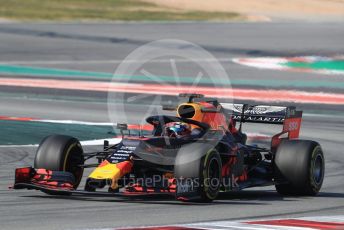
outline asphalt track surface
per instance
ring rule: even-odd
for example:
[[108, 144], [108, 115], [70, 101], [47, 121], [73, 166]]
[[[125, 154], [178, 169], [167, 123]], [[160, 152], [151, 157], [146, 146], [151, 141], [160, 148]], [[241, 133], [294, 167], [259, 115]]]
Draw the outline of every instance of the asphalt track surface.
[[[344, 154], [343, 150], [344, 130], [344, 107], [316, 105], [300, 105], [306, 113], [301, 132], [302, 138], [316, 140], [321, 144], [326, 155], [326, 174], [322, 190], [317, 197], [293, 197], [283, 198], [276, 193], [273, 187], [255, 189], [223, 195], [211, 204], [180, 203], [173, 200], [160, 197], [140, 199], [133, 199], [49, 196], [36, 191], [11, 191], [7, 188], [13, 181], [14, 168], [32, 164], [35, 151], [35, 147], [0, 147], [0, 154], [0, 217], [1, 229], [76, 229], [171, 224], [216, 220], [229, 220], [282, 217], [327, 216], [344, 214]], [[139, 46], [156, 39], [169, 38], [183, 39], [198, 44], [218, 58], [231, 78], [256, 80], [260, 78], [273, 81], [302, 79], [306, 81], [317, 79], [342, 82], [344, 77], [292, 72], [260, 70], [235, 64], [229, 60], [234, 57], [272, 56], [323, 55], [339, 55], [344, 53], [343, 39], [344, 29], [341, 23], [260, 23], [256, 24], [236, 23], [231, 24], [219, 23], [120, 23], [116, 24], [0, 24], [0, 62], [33, 66], [108, 72], [113, 72], [122, 59]], [[62, 119], [107, 122], [108, 118], [105, 94], [91, 92], [48, 90], [13, 87], [1, 87], [0, 111], [2, 116], [37, 117], [47, 119]], [[141, 106], [129, 106], [127, 116], [132, 120], [138, 119], [145, 108]], [[166, 66], [158, 62], [152, 62], [149, 69], [157, 74], [166, 74]], [[177, 63], [180, 71], [187, 76], [192, 76], [196, 72], [186, 63]], [[255, 132], [261, 131], [258, 127], [253, 126]], [[86, 147], [87, 151], [96, 147]], [[336, 90], [322, 89], [329, 92]], [[312, 91], [321, 89], [306, 89]]]

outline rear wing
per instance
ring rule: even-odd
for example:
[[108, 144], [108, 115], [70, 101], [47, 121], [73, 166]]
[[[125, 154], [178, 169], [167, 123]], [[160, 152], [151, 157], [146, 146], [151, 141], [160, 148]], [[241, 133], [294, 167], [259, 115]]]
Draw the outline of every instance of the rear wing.
[[227, 116], [231, 116], [235, 121], [246, 122], [258, 123], [279, 124], [284, 124], [285, 119], [292, 118], [302, 118], [302, 111], [298, 111], [295, 107], [291, 106], [286, 107], [278, 106], [259, 105], [237, 104], [225, 103], [221, 103], [224, 112]]
[[300, 130], [302, 118], [302, 111], [298, 110], [293, 106], [282, 107], [280, 106], [257, 105], [239, 104], [221, 103], [223, 111], [226, 115], [231, 117], [234, 121], [239, 121], [241, 125], [241, 123], [248, 122], [254, 123], [277, 124], [282, 124], [283, 128], [282, 132], [274, 136], [272, 140], [272, 145], [273, 147], [278, 145], [280, 141], [280, 137], [284, 134], [288, 134], [288, 139], [294, 139], [299, 137]]

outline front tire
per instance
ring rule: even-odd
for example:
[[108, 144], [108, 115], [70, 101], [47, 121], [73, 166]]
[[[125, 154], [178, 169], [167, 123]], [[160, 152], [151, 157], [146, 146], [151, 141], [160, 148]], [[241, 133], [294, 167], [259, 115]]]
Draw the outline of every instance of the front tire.
[[208, 152], [206, 156], [202, 159], [201, 166], [201, 177], [200, 175], [202, 185], [201, 185], [203, 189], [201, 191], [201, 200], [205, 202], [210, 202], [214, 200], [218, 195], [220, 188], [221, 184], [222, 172], [222, 163], [220, 155], [215, 149], [213, 149]]
[[[210, 202], [217, 198], [221, 186], [222, 178], [222, 163], [220, 155], [216, 149], [212, 145], [200, 143], [194, 143], [187, 146], [182, 147], [178, 154], [176, 158], [175, 171], [175, 176], [177, 180], [181, 178], [194, 180], [197, 185], [197, 194], [190, 195], [186, 193], [185, 196], [192, 196], [187, 198], [191, 201]], [[177, 191], [178, 189], [178, 182], [177, 184]], [[180, 198], [178, 194], [177, 199]], [[185, 195], [180, 195], [182, 197]]]
[[277, 182], [275, 186], [278, 193], [282, 195], [286, 195], [315, 196], [320, 190], [323, 182], [325, 169], [325, 164], [324, 155], [320, 145], [317, 142], [305, 140], [288, 140], [282, 142], [278, 148], [275, 159], [275, 173]]
[[83, 173], [83, 167], [78, 166], [84, 163], [83, 150], [79, 141], [75, 138], [69, 136], [61, 135], [52, 135], [43, 139], [39, 146], [35, 156], [34, 165], [35, 168], [41, 168], [54, 171], [64, 171], [69, 172], [73, 174], [75, 178], [74, 188], [76, 189], [80, 183]]

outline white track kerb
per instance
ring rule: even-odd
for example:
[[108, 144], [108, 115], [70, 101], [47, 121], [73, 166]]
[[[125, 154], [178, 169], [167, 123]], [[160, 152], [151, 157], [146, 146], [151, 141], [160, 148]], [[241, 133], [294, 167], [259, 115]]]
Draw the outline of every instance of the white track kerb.
[[257, 68], [262, 69], [268, 69], [279, 70], [290, 71], [305, 72], [321, 74], [332, 75], [344, 75], [344, 70], [340, 69], [313, 68], [305, 68], [307, 67], [300, 68], [292, 67], [287, 65], [288, 63], [293, 62], [308, 63], [312, 63], [320, 61], [325, 61], [344, 60], [344, 56], [331, 57], [313, 56], [303, 56], [301, 57], [294, 57], [290, 58], [284, 57], [266, 57], [244, 58], [236, 58], [232, 59], [232, 61], [239, 64]]
[[[143, 229], [157, 230], [161, 229], [172, 230], [215, 230], [225, 230], [229, 229], [238, 230], [244, 229], [245, 230], [312, 230], [335, 229], [340, 230], [344, 229], [344, 216], [314, 216], [308, 217], [290, 218], [262, 219], [236, 220], [226, 221], [227, 220], [219, 221], [214, 221], [185, 224], [176, 225], [160, 226], [132, 227], [128, 227], [128, 229]], [[124, 227], [119, 229], [125, 229]]]

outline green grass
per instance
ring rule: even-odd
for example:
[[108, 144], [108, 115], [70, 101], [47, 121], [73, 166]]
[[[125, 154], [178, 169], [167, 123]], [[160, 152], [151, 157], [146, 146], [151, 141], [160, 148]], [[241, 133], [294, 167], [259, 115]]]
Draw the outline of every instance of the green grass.
[[324, 61], [306, 62], [289, 62], [285, 63], [285, 66], [296, 68], [302, 68], [320, 70], [327, 70], [344, 71], [344, 60], [324, 60]]
[[182, 11], [168, 8], [164, 8], [150, 3], [146, 3], [138, 0], [0, 0], [0, 18], [5, 18], [25, 21], [54, 20], [64, 21], [83, 20], [120, 20], [129, 21], [152, 20], [232, 20], [243, 19], [240, 15], [236, 13], [208, 12], [194, 11]]
[[45, 123], [39, 122], [11, 121], [0, 120], [1, 129], [0, 134], [2, 138], [0, 140], [0, 145], [17, 145], [38, 144], [46, 136], [54, 134], [60, 134], [74, 136], [81, 140], [85, 140], [104, 139], [112, 137], [117, 134], [113, 132], [113, 128], [110, 126], [93, 126], [74, 124], [67, 124]]

